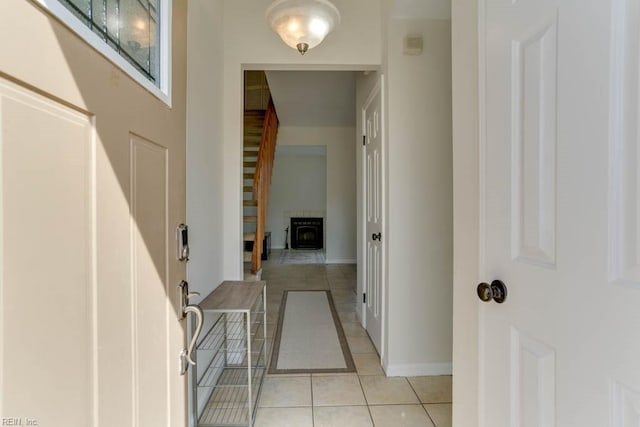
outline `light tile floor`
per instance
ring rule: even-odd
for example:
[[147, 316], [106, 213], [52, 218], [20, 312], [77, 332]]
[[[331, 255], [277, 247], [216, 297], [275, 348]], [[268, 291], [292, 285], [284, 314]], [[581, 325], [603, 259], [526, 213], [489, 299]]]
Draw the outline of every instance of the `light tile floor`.
[[279, 255], [275, 250], [270, 260], [263, 264], [263, 279], [267, 281], [268, 331], [272, 348], [274, 331], [283, 291], [287, 289], [330, 289], [357, 368], [357, 374], [319, 374], [267, 375], [263, 384], [255, 423], [256, 427], [364, 427], [409, 426], [451, 427], [451, 377], [385, 377], [374, 347], [363, 328], [357, 322], [355, 311], [358, 299], [355, 293], [356, 283], [356, 269], [354, 265], [278, 265]]

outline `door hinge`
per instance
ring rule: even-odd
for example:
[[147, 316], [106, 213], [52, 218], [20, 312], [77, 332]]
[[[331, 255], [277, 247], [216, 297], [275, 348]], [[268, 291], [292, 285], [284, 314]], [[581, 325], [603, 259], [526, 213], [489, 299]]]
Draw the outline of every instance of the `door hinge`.
[[366, 293], [363, 293], [363, 303], [366, 303]]
[[366, 135], [363, 135], [363, 139], [362, 143], [364, 147], [366, 144]]

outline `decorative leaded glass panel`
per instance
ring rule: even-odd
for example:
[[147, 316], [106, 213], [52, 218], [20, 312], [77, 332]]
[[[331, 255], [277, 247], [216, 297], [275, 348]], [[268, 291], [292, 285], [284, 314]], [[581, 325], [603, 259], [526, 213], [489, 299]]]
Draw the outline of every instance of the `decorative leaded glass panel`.
[[96, 34], [157, 86], [159, 86], [160, 62], [159, 13], [159, 0], [58, 0]]

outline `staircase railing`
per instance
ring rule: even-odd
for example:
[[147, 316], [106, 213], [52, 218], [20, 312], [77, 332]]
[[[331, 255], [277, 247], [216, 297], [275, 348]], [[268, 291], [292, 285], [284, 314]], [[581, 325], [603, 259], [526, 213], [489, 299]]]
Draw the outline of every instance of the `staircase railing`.
[[277, 137], [278, 126], [279, 122], [272, 100], [269, 100], [268, 106], [266, 112], [253, 183], [253, 194], [254, 198], [257, 202], [257, 209], [256, 230], [252, 253], [251, 266], [252, 273], [255, 274], [261, 269], [261, 265], [265, 227], [266, 222], [270, 187], [271, 182]]

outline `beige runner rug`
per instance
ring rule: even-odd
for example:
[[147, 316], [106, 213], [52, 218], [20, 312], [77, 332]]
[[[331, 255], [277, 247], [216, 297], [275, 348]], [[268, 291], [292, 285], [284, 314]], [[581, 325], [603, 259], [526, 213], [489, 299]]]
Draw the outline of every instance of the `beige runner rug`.
[[314, 373], [334, 373], [355, 372], [355, 366], [339, 319], [329, 290], [292, 291], [284, 291], [269, 372], [271, 374]]

